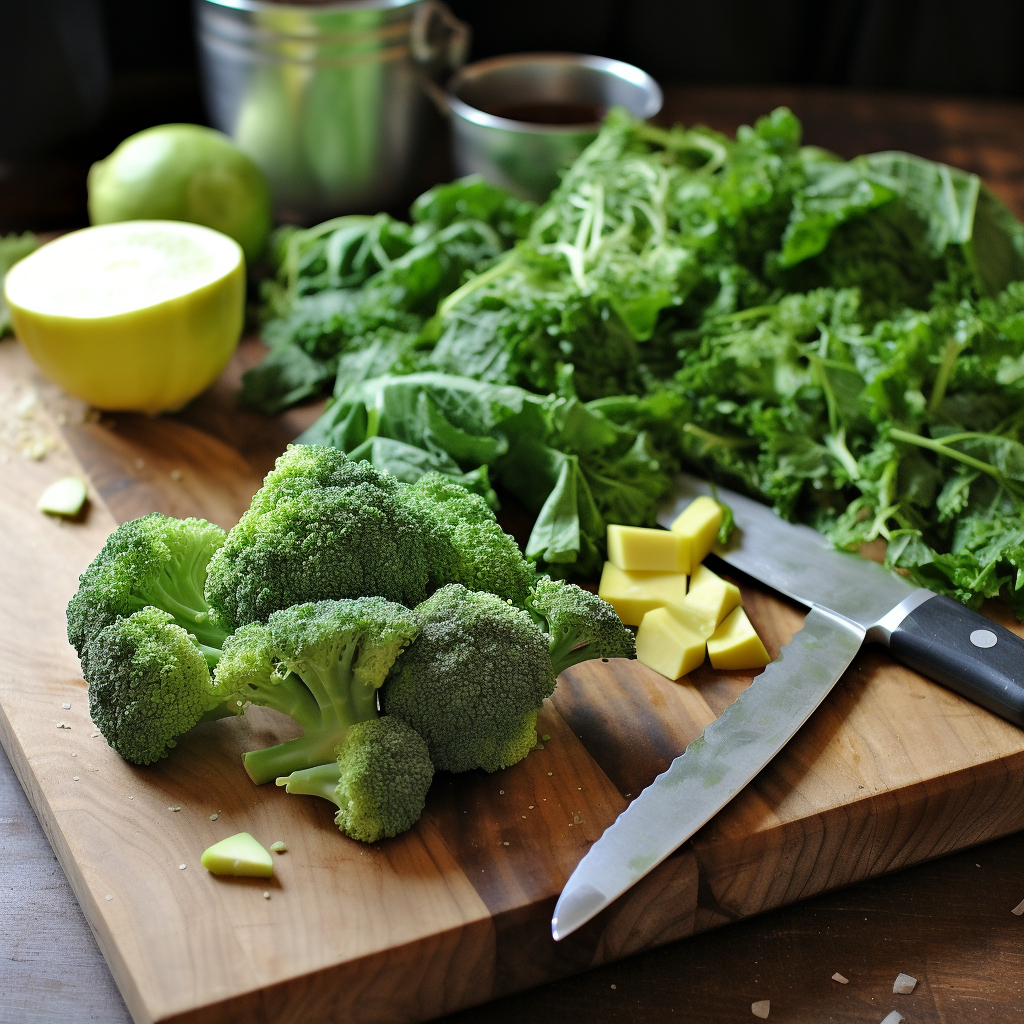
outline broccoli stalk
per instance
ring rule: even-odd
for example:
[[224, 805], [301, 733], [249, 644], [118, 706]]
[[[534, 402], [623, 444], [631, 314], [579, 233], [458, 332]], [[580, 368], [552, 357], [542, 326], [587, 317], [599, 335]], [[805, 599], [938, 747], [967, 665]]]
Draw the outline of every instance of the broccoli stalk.
[[237, 704], [247, 702], [276, 709], [292, 718], [304, 729], [301, 737], [261, 750], [248, 752], [243, 759], [246, 770], [257, 784], [328, 762], [352, 725], [377, 718], [376, 692], [397, 657], [419, 632], [411, 611], [377, 597], [299, 604], [272, 614], [265, 625], [254, 623], [240, 629], [226, 644], [215, 671], [216, 688], [223, 701]]
[[364, 842], [372, 842], [404, 832], [419, 819], [433, 775], [433, 770], [426, 743], [409, 725], [392, 715], [365, 721], [351, 726], [336, 751], [336, 758], [333, 762], [298, 771], [276, 780], [289, 793], [318, 796], [335, 804], [339, 808], [334, 820], [344, 834]]
[[566, 669], [583, 661], [598, 658], [634, 658], [636, 653], [635, 638], [619, 619], [612, 606], [597, 596], [575, 585], [542, 577], [536, 584], [527, 604], [528, 609], [548, 635], [552, 670], [556, 676]]

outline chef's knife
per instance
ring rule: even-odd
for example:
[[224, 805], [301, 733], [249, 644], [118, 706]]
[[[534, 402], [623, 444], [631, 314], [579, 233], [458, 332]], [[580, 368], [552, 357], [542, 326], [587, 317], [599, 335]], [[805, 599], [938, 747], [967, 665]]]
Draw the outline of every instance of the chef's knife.
[[715, 551], [727, 565], [810, 607], [804, 626], [757, 679], [659, 777], [633, 801], [588, 852], [569, 879], [557, 903], [551, 932], [557, 941], [579, 928], [666, 858], [744, 788], [799, 729], [847, 669], [865, 639], [885, 644], [900, 661], [1015, 723], [1024, 727], [1024, 639], [950, 599], [917, 587], [873, 561], [835, 550], [816, 530], [783, 521], [761, 503], [686, 475], [681, 476], [676, 500], [659, 518], [666, 526], [699, 494], [713, 494], [732, 508], [736, 525], [729, 546]]

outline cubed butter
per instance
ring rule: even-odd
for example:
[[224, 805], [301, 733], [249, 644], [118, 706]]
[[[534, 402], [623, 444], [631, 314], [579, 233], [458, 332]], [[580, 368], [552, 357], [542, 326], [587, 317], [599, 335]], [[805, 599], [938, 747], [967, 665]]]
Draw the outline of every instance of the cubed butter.
[[608, 525], [607, 530], [608, 559], [619, 569], [630, 570], [688, 573], [690, 564], [688, 541], [680, 535], [667, 530], [617, 525]]
[[666, 606], [648, 612], [644, 617], [637, 634], [637, 660], [670, 679], [677, 679], [698, 667], [704, 660], [707, 637], [687, 623]]
[[639, 626], [647, 612], [667, 604], [682, 604], [687, 592], [687, 576], [682, 573], [669, 573], [620, 569], [611, 562], [605, 562], [598, 591], [600, 597], [612, 605], [622, 622], [627, 625]]
[[729, 614], [706, 643], [712, 666], [716, 669], [733, 670], [759, 668], [768, 664], [771, 660], [763, 644], [742, 608], [738, 607]]
[[274, 866], [270, 853], [248, 833], [242, 832], [221, 841], [208, 848], [202, 855], [201, 862], [212, 874], [242, 876], [269, 877], [273, 875]]
[[723, 579], [702, 565], [698, 565], [694, 570], [684, 604], [699, 607], [713, 619], [716, 627], [721, 623], [730, 612], [742, 603], [740, 591], [736, 585]]
[[685, 571], [693, 572], [713, 548], [723, 517], [723, 511], [720, 505], [708, 496], [699, 496], [680, 514], [672, 524], [670, 530], [684, 539], [687, 544], [690, 562]]

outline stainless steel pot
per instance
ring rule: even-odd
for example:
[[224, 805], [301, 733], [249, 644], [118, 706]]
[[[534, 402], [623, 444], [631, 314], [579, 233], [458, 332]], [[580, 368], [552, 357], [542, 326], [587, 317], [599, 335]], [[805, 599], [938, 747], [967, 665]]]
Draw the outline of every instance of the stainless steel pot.
[[280, 218], [308, 222], [339, 213], [382, 209], [401, 195], [420, 154], [425, 114], [421, 77], [443, 75], [464, 63], [470, 32], [439, 0], [347, 0], [343, 2], [293, 5], [257, 0], [195, 0], [206, 103], [213, 124], [229, 135], [266, 171]]
[[558, 183], [560, 170], [569, 165], [597, 135], [600, 123], [570, 124], [541, 124], [507, 118], [487, 111], [505, 107], [556, 104], [602, 108], [621, 105], [643, 120], [657, 115], [664, 99], [656, 81], [640, 69], [626, 63], [591, 55], [534, 53], [503, 56], [480, 61], [462, 68], [448, 82], [446, 94], [431, 88], [435, 101], [445, 104], [451, 115], [454, 160], [458, 174], [476, 173], [522, 197], [543, 202]]

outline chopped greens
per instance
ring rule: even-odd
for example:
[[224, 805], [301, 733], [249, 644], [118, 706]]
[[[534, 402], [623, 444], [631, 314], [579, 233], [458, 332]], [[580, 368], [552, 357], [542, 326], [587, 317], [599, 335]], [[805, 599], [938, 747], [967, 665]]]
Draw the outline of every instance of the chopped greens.
[[330, 408], [304, 439], [335, 445], [406, 480], [436, 470], [496, 503], [495, 486], [514, 495], [537, 519], [527, 553], [561, 574], [592, 574], [602, 557], [606, 523], [650, 524], [678, 463], [759, 497], [788, 518], [810, 522], [843, 548], [884, 539], [889, 566], [973, 606], [998, 595], [1024, 616], [1024, 228], [975, 175], [904, 153], [876, 153], [847, 161], [801, 142], [800, 121], [782, 107], [730, 138], [702, 128], [662, 130], [615, 111], [545, 205], [536, 210], [473, 178], [441, 186], [416, 201], [410, 226], [383, 216], [344, 218], [278, 239], [280, 274], [268, 297], [270, 357], [245, 382], [250, 401], [271, 411], [336, 384]]

